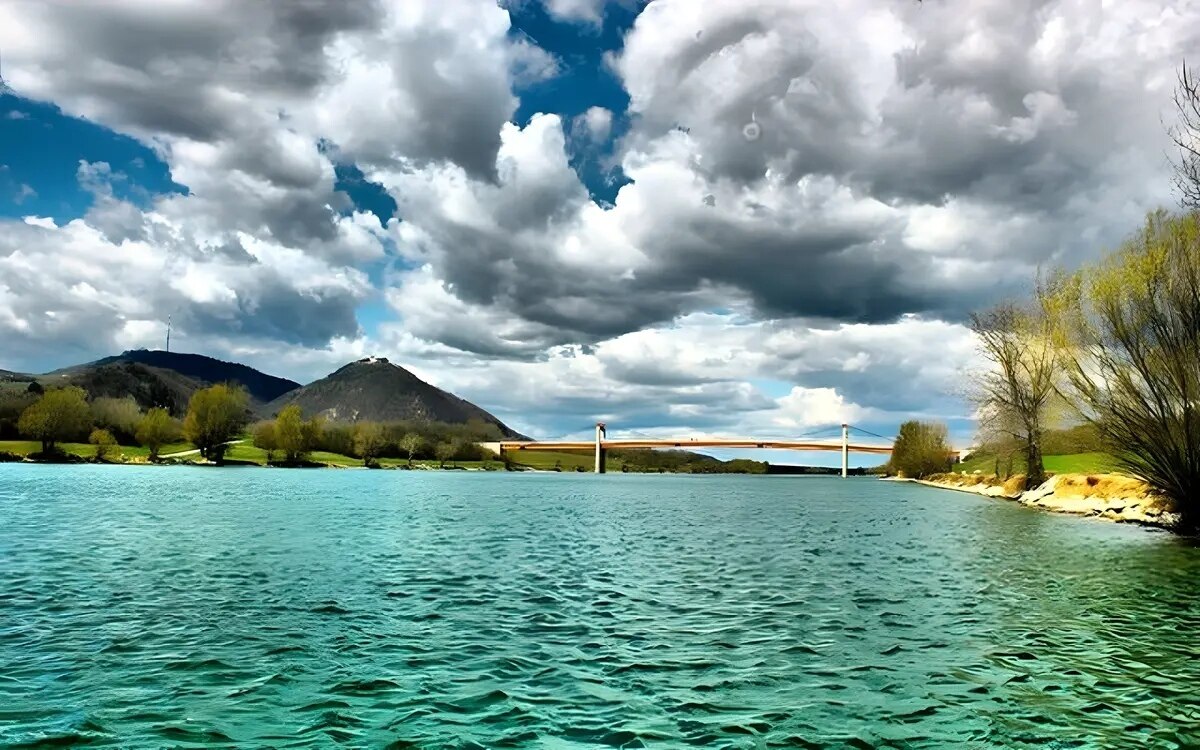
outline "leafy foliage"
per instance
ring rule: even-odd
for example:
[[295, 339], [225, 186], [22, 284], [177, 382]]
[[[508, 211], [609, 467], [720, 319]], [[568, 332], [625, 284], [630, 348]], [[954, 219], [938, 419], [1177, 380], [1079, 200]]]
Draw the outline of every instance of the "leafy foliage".
[[951, 449], [949, 445], [947, 429], [945, 425], [912, 420], [901, 424], [893, 449], [889, 467], [890, 472], [912, 478], [923, 478], [933, 474], [947, 471], [951, 464]]
[[96, 447], [94, 456], [96, 461], [102, 461], [116, 454], [119, 455], [119, 449], [118, 442], [109, 431], [101, 428], [95, 428], [89, 436], [88, 442]]
[[152, 461], [158, 458], [159, 451], [163, 445], [178, 440], [182, 433], [182, 426], [179, 420], [173, 418], [165, 408], [155, 407], [148, 410], [138, 423], [135, 431], [137, 442], [149, 449], [149, 457]]
[[48, 390], [22, 413], [18, 423], [19, 430], [22, 435], [41, 442], [43, 454], [53, 453], [56, 442], [76, 439], [86, 434], [91, 426], [91, 414], [83, 389], [73, 386]]
[[122, 398], [106, 397], [94, 398], [91, 405], [93, 424], [98, 427], [105, 429], [118, 439], [123, 439], [127, 441], [135, 439], [138, 425], [143, 416], [136, 400], [131, 395]]
[[226, 443], [236, 437], [247, 423], [248, 397], [247, 392], [238, 385], [218, 384], [196, 391], [191, 398], [183, 425], [184, 437], [199, 449], [202, 457], [220, 462], [223, 458]]

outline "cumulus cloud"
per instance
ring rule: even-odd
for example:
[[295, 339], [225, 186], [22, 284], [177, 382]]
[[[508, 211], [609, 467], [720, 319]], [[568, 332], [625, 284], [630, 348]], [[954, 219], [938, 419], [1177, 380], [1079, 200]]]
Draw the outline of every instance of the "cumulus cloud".
[[[961, 318], [975, 306], [1024, 290], [1037, 267], [1075, 263], [1115, 244], [1148, 209], [1170, 201], [1162, 122], [1177, 61], [1200, 40], [1200, 19], [1191, 5], [1135, 0], [1113, 6], [1075, 0], [879, 3], [868, 0], [659, 0], [645, 5], [606, 64], [630, 96], [628, 112], [594, 106], [570, 121], [551, 111], [515, 121], [521, 88], [557, 75], [558, 61], [512, 28], [508, 9], [490, 1], [255, 3], [121, 1], [0, 4], [0, 40], [13, 89], [143, 140], [188, 190], [134, 206], [110, 189], [121, 174], [86, 161], [78, 178], [94, 199], [88, 214], [60, 225], [46, 219], [6, 222], [0, 240], [0, 329], [28, 353], [38, 341], [83, 347], [140, 340], [172, 309], [192, 339], [261, 362], [277, 340], [302, 347], [278, 362], [310, 377], [335, 358], [379, 348], [509, 416], [551, 411], [560, 416], [516, 425], [567, 432], [570, 420], [606, 415], [649, 429], [739, 430], [765, 424], [791, 434], [816, 419], [879, 419], [891, 414], [962, 413], [954, 385], [972, 350]], [[337, 187], [337, 164], [353, 164], [394, 198], [398, 216], [384, 222], [361, 210]], [[599, 203], [573, 166], [572, 147], [583, 143], [628, 179], [610, 203]], [[544, 0], [556, 20], [595, 25], [604, 21], [605, 4], [589, 0]], [[394, 317], [373, 334], [360, 330], [354, 309], [368, 298], [383, 300]]]
[[589, 141], [596, 143], [602, 143], [608, 140], [612, 129], [613, 113], [604, 107], [594, 106], [577, 116], [574, 121], [574, 129], [583, 133]]

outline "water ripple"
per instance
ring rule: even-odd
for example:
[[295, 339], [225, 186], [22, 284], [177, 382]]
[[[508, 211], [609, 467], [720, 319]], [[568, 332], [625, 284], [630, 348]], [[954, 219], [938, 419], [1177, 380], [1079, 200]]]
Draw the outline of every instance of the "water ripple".
[[0, 465], [0, 747], [529, 747], [922, 748], [1095, 747], [1184, 748], [1200, 746], [1200, 640], [1200, 550], [1164, 534], [1042, 513], [1000, 502], [889, 483], [794, 477], [571, 476]]

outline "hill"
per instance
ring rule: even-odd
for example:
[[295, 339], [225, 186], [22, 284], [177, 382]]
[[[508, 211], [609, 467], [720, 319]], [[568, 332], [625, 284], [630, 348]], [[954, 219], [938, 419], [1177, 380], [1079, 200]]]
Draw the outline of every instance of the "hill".
[[38, 381], [45, 387], [71, 385], [82, 387], [91, 398], [108, 397], [121, 398], [131, 395], [142, 409], [158, 406], [166, 408], [176, 416], [182, 415], [193, 392], [203, 387], [207, 384], [168, 369], [152, 367], [135, 362], [115, 360], [104, 364], [90, 363], [52, 372], [38, 377]]
[[44, 385], [76, 385], [85, 389], [92, 398], [132, 396], [142, 408], [164, 406], [177, 415], [182, 413], [194, 391], [215, 383], [236, 382], [245, 387], [254, 404], [258, 406], [300, 387], [299, 383], [263, 373], [243, 364], [228, 362], [201, 355], [151, 350], [130, 350], [114, 356], [53, 371], [36, 378]]
[[131, 362], [162, 370], [169, 370], [206, 385], [227, 382], [236, 382], [245, 387], [251, 397], [260, 402], [269, 402], [292, 390], [299, 388], [300, 384], [291, 380], [269, 375], [243, 364], [220, 360], [202, 355], [142, 349], [128, 351], [67, 370]]
[[0, 383], [9, 382], [28, 382], [34, 380], [34, 377], [30, 375], [0, 369]]
[[426, 383], [402, 367], [391, 363], [385, 358], [372, 357], [347, 364], [324, 378], [282, 396], [271, 402], [261, 411], [270, 416], [289, 404], [298, 405], [306, 415], [320, 414], [331, 421], [367, 420], [385, 422], [408, 420], [464, 424], [475, 419], [496, 426], [506, 438], [521, 436], [488, 412], [472, 403]]

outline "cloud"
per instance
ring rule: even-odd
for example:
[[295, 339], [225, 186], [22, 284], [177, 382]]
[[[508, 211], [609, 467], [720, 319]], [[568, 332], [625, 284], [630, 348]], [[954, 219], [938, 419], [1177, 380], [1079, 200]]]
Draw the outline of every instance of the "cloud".
[[544, 0], [547, 11], [555, 18], [566, 21], [591, 23], [598, 24], [602, 21], [604, 5], [604, 0]]
[[38, 193], [28, 184], [22, 183], [17, 188], [16, 193], [12, 200], [15, 204], [20, 205], [24, 203], [27, 199], [37, 197]]
[[[45, 218], [4, 224], [0, 240], [0, 329], [18, 362], [50, 343], [92, 351], [152, 336], [156, 322], [177, 309], [181, 335], [205, 346], [313, 375], [339, 357], [381, 349], [544, 435], [602, 415], [645, 429], [748, 430], [764, 424], [791, 434], [817, 418], [883, 419], [902, 414], [962, 415], [956, 381], [973, 354], [961, 319], [974, 307], [1025, 290], [1036, 269], [1091, 258], [1137, 226], [1145, 210], [1171, 201], [1162, 124], [1177, 61], [1200, 40], [1195, 8], [1140, 0], [1102, 7], [1075, 0], [894, 3], [791, 0], [659, 0], [644, 7], [606, 63], [629, 95], [628, 112], [594, 106], [571, 120], [548, 110], [515, 122], [524, 87], [557, 76], [560, 62], [512, 28], [507, 10], [493, 2], [307, 2], [286, 4], [126, 1], [0, 5], [0, 44], [14, 89], [143, 140], [188, 190], [135, 206], [111, 190], [122, 176], [93, 158], [80, 167], [79, 181], [94, 198], [86, 215], [60, 225]], [[338, 164], [354, 165], [396, 201], [397, 217], [380, 222], [339, 189]], [[628, 179], [610, 204], [594, 200], [571, 151], [583, 145]], [[603, 2], [546, 0], [555, 19], [592, 26], [605, 22]], [[363, 331], [354, 313], [368, 299], [392, 315]], [[272, 359], [279, 342], [300, 348]]]
[[612, 129], [613, 113], [604, 107], [592, 106], [573, 120], [573, 129], [584, 133], [587, 138], [594, 143], [602, 143], [608, 140]]

